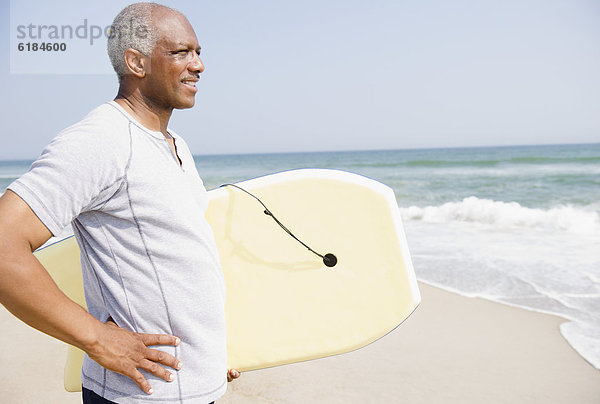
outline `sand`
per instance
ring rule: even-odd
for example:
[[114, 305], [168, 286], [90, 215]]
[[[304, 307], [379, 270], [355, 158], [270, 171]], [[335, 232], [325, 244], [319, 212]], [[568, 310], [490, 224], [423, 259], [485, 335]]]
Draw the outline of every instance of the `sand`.
[[[242, 374], [241, 378], [230, 384], [228, 392], [219, 403], [401, 403], [566, 403], [571, 404], [600, 403], [600, 372], [580, 357], [560, 335], [559, 326], [563, 319], [507, 306], [480, 299], [468, 298], [420, 283], [423, 301], [411, 318], [393, 332], [373, 344], [357, 351], [333, 357]], [[0, 403], [81, 403], [79, 393], [65, 393], [62, 387], [62, 370], [66, 348], [60, 343], [24, 325], [3, 309], [0, 313], [1, 373]]]

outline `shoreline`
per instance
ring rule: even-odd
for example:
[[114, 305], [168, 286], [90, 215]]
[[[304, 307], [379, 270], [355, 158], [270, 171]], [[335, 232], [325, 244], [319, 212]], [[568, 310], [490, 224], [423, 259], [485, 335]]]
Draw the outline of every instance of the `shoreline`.
[[478, 299], [503, 305], [509, 307], [523, 310], [538, 314], [552, 316], [562, 320], [559, 325], [559, 333], [565, 341], [582, 359], [596, 370], [600, 371], [600, 368], [597, 367], [591, 362], [572, 345], [564, 334], [560, 330], [560, 325], [572, 322], [577, 322], [577, 319], [570, 318], [564, 315], [547, 310], [532, 308], [495, 299], [478, 295], [469, 295], [449, 287], [448, 287], [424, 280], [419, 280], [419, 285], [426, 285], [433, 288], [439, 289], [446, 292], [470, 299]]
[[[311, 402], [344, 403], [375, 402], [446, 403], [504, 403], [508, 402], [531, 403], [598, 403], [600, 396], [600, 372], [579, 355], [561, 335], [559, 328], [563, 318], [478, 298], [471, 298], [419, 282], [423, 300], [413, 315], [394, 331], [371, 345], [349, 353], [327, 358], [244, 373], [239, 379], [229, 384], [228, 392], [217, 403], [298, 403]], [[32, 402], [81, 403], [81, 394], [65, 392], [62, 386], [62, 375], [66, 351], [66, 345], [24, 325], [2, 307], [0, 322], [3, 329], [0, 340], [5, 348], [0, 355], [3, 375], [2, 401], [27, 404]]]

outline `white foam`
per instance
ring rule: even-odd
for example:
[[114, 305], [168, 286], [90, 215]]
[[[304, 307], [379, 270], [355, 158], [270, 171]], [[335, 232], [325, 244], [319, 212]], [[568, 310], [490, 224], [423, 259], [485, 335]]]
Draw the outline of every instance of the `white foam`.
[[600, 369], [600, 351], [598, 348], [600, 345], [600, 327], [595, 327], [589, 324], [578, 322], [569, 322], [561, 324], [560, 331], [565, 338], [576, 351], [596, 368]]
[[399, 208], [404, 220], [418, 220], [430, 223], [440, 223], [465, 222], [483, 224], [503, 229], [522, 228], [556, 230], [579, 234], [596, 235], [600, 236], [600, 216], [598, 212], [589, 208], [577, 207], [570, 205], [554, 207], [548, 210], [524, 207], [516, 202], [505, 202], [479, 198], [472, 196], [466, 198], [459, 202], [450, 202], [437, 206]]
[[[405, 221], [406, 234], [412, 255], [415, 271], [419, 280], [468, 296], [483, 298], [536, 311], [558, 315], [577, 324], [561, 329], [563, 335], [576, 350], [594, 366], [600, 370], [600, 344], [595, 335], [600, 335], [600, 255], [597, 236], [574, 234], [561, 228], [547, 230], [548, 223], [542, 225], [526, 222], [519, 227], [506, 219], [494, 210], [497, 206], [517, 215], [524, 212], [541, 212], [544, 219], [549, 220], [550, 210], [524, 208], [517, 205], [474, 199], [473, 203], [480, 208], [491, 206], [485, 215], [476, 209], [468, 210], [462, 202], [451, 204], [447, 211], [441, 208], [446, 204], [434, 208], [436, 222], [424, 212], [418, 212], [417, 218]], [[572, 208], [586, 212], [586, 209]], [[463, 207], [468, 213], [461, 212]]]

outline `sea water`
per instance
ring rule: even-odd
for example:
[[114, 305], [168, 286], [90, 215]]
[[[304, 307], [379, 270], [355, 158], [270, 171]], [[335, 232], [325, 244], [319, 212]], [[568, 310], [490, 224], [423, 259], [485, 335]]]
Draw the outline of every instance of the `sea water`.
[[[480, 297], [533, 310], [559, 315], [568, 320], [561, 325], [561, 332], [573, 347], [596, 368], [600, 369], [600, 144], [574, 145], [336, 152], [203, 156], [195, 156], [196, 166], [208, 189], [231, 182], [296, 168], [325, 168], [346, 170], [378, 180], [393, 188], [402, 217], [417, 276], [420, 280], [467, 296]], [[28, 168], [29, 162], [0, 162], [0, 191]]]

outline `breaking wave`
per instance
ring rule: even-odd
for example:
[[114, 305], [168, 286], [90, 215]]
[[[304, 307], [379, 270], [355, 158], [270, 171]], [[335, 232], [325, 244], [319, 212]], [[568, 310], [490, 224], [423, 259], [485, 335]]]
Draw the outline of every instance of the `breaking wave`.
[[544, 230], [557, 230], [580, 234], [600, 234], [600, 214], [594, 209], [570, 205], [558, 206], [548, 209], [541, 209], [525, 207], [516, 202], [505, 202], [479, 198], [472, 196], [466, 198], [459, 202], [448, 202], [438, 206], [421, 207], [413, 206], [399, 209], [404, 220], [415, 220], [432, 223], [465, 222], [492, 226], [496, 228], [524, 228]]

